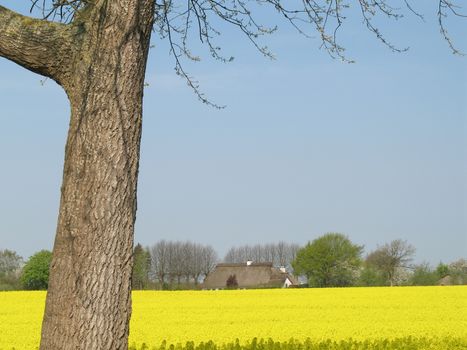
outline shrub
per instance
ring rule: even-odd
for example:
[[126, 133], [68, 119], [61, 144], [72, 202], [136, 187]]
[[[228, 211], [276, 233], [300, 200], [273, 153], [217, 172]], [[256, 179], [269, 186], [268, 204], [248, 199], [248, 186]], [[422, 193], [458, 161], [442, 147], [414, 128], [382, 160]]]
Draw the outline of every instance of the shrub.
[[226, 287], [230, 289], [233, 289], [238, 287], [238, 284], [235, 273], [234, 275], [229, 276], [226, 282]]

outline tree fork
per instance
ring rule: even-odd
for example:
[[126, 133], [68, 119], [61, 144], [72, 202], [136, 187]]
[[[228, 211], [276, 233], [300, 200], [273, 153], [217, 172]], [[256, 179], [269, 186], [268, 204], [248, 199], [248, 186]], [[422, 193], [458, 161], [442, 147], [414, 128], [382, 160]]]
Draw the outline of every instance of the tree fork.
[[29, 70], [54, 80], [61, 85], [66, 79], [69, 63], [71, 58], [72, 32], [72, 27], [62, 24], [36, 19], [21, 15], [0, 5], [0, 56], [8, 59], [20, 65]]

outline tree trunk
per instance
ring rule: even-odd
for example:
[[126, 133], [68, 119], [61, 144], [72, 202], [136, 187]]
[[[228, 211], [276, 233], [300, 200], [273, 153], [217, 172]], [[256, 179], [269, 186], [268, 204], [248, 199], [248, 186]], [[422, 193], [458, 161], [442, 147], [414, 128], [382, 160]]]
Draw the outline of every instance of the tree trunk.
[[142, 118], [142, 101], [146, 63], [154, 14], [154, 0], [96, 0], [75, 14], [74, 22], [67, 25], [27, 18], [0, 6], [0, 56], [7, 58], [34, 72], [50, 77], [64, 87], [71, 103], [71, 117], [66, 149], [59, 218], [53, 252], [46, 306], [42, 329], [40, 350], [95, 349], [127, 349], [131, 308], [131, 284], [133, 237], [136, 208], [136, 193]]
[[153, 14], [153, 6], [150, 1], [111, 1], [98, 4], [84, 22], [87, 32], [80, 43], [80, 47], [73, 63], [70, 85], [65, 85], [71, 104], [71, 120], [65, 154], [65, 160], [60, 210], [42, 331], [41, 350], [58, 349], [126, 349], [128, 345], [129, 323], [131, 312], [131, 284], [133, 237], [136, 208], [136, 193], [142, 118], [142, 101], [145, 71]]

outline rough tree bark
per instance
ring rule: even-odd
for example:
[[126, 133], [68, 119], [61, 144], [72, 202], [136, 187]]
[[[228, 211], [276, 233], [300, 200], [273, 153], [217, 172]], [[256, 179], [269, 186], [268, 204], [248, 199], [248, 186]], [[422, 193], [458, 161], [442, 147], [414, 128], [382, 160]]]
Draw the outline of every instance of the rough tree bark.
[[142, 115], [142, 101], [145, 71], [154, 13], [154, 0], [97, 0], [76, 15], [72, 23], [65, 25], [23, 16], [0, 6], [0, 55], [17, 63], [30, 70], [53, 79], [65, 89], [71, 104], [71, 118], [65, 154], [65, 160], [59, 217], [53, 254], [40, 349], [44, 350], [57, 349], [127, 349], [131, 306], [131, 283], [133, 236], [136, 208], [136, 194]]

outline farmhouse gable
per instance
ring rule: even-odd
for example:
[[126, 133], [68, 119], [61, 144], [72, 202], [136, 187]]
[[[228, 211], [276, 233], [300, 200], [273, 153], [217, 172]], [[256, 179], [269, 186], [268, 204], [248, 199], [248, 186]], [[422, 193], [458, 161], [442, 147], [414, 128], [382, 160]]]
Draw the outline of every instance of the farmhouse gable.
[[248, 262], [246, 263], [222, 263], [217, 265], [214, 270], [207, 275], [203, 284], [204, 289], [222, 289], [226, 288], [228, 278], [234, 276], [239, 288], [285, 288], [297, 285], [298, 283], [294, 277], [289, 274], [283, 269], [275, 268], [272, 263], [256, 263]]

